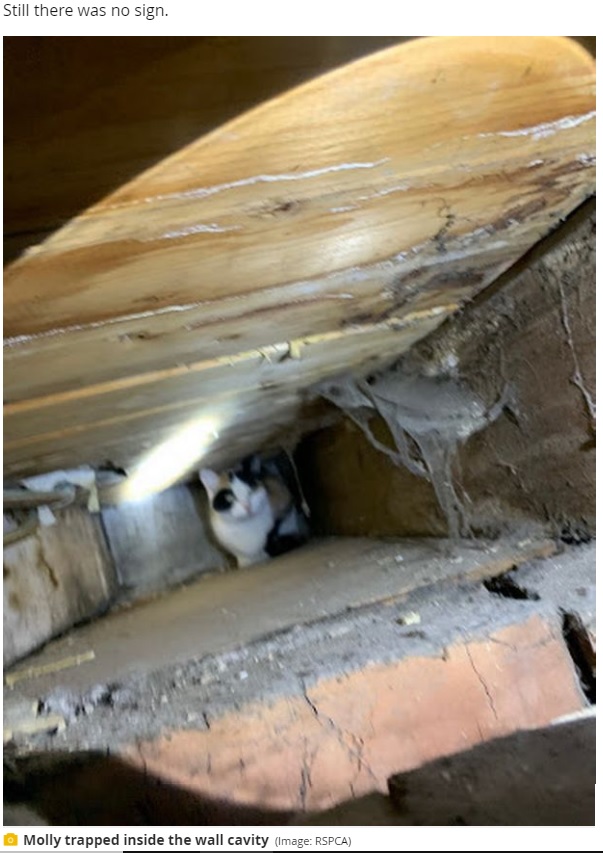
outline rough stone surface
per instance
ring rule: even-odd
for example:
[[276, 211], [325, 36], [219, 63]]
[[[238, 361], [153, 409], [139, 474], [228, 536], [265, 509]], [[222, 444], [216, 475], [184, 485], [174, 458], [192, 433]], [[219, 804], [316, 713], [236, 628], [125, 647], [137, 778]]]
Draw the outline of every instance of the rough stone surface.
[[[396, 598], [274, 634], [239, 648], [97, 689], [78, 698], [56, 682], [52, 700], [40, 713], [65, 714], [66, 727], [8, 743], [4, 753], [14, 770], [8, 788], [11, 798], [34, 804], [40, 814], [55, 823], [283, 823], [295, 809], [318, 810], [373, 791], [385, 791], [388, 776], [505, 733], [545, 725], [555, 718], [581, 710], [587, 703], [562, 633], [561, 605], [572, 585], [571, 556], [580, 562], [580, 585], [594, 587], [595, 567], [583, 546], [568, 548], [564, 555], [530, 563], [522, 571], [521, 584], [527, 591], [550, 589], [548, 596], [516, 598], [488, 591], [482, 582], [437, 583]], [[511, 571], [509, 584], [517, 583], [518, 571]]]
[[416, 656], [319, 681], [296, 695], [245, 705], [208, 722], [206, 727], [170, 731], [154, 741], [139, 741], [115, 755], [56, 753], [41, 773], [40, 768], [21, 787], [9, 786], [9, 793], [23, 797], [25, 791], [44, 816], [67, 823], [157, 823], [157, 816], [174, 807], [184, 807], [179, 823], [217, 820], [282, 823], [292, 812], [321, 810], [374, 791], [386, 792], [389, 776], [517, 729], [543, 726], [560, 716], [582, 709], [584, 702], [559, 627], [536, 615], [498, 631], [486, 639], [455, 643], [437, 657]]
[[[239, 703], [300, 692], [300, 683], [364, 668], [367, 663], [396, 660], [407, 655], [440, 655], [443, 647], [460, 637], [482, 635], [539, 611], [531, 602], [509, 602], [489, 595], [476, 581], [498, 574], [534, 554], [550, 552], [552, 542], [526, 539], [520, 543], [450, 547], [444, 542], [379, 542], [356, 539], [322, 542], [246, 572], [221, 575], [110, 616], [63, 637], [5, 678], [18, 680], [4, 690], [5, 709], [27, 700], [43, 717], [59, 714], [66, 722], [65, 728], [45, 738], [48, 749], [91, 749], [131, 742], [133, 736], [152, 739], [165, 729], [196, 726], [207, 717], [215, 718]], [[26, 747], [30, 740], [13, 725], [14, 742]], [[550, 605], [542, 611], [558, 618]], [[32, 720], [23, 720], [30, 732]], [[317, 660], [316, 649], [325, 651]], [[386, 604], [370, 606], [370, 600]]]
[[595, 541], [578, 546], [570, 547], [543, 562], [533, 561], [517, 568], [513, 575], [514, 581], [530, 593], [538, 595], [543, 601], [556, 602], [566, 612], [576, 614], [593, 637], [596, 635], [596, 544]]
[[537, 617], [494, 633], [488, 640], [455, 644], [445, 649], [441, 657], [414, 657], [385, 666], [366, 667], [363, 671], [318, 682], [301, 696], [283, 698], [269, 705], [255, 704], [211, 722], [208, 730], [171, 732], [155, 742], [141, 743], [124, 753], [133, 764], [151, 774], [214, 799], [228, 799], [242, 805], [284, 810], [324, 809], [348, 797], [384, 789], [389, 775], [516, 729], [543, 726], [556, 717], [579, 709], [585, 704], [559, 630]]

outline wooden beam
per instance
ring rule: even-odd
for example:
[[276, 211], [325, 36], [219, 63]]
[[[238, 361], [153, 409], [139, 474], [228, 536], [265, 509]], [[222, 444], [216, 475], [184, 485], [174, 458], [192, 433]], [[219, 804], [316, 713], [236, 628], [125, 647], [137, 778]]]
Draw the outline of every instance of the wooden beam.
[[[578, 44], [562, 37], [422, 38], [378, 53], [319, 78], [254, 109], [182, 150], [94, 205], [8, 268], [5, 279], [6, 460], [11, 471], [46, 468], [49, 453], [64, 464], [91, 452], [96, 460], [109, 431], [118, 448], [175, 426], [192, 408], [226, 398], [242, 401], [235, 439], [258, 434], [248, 427], [267, 415], [263, 382], [275, 382], [290, 401], [289, 416], [297, 412], [301, 391], [319, 379], [347, 367], [358, 369], [399, 354], [495, 278], [595, 190], [594, 61]], [[316, 345], [306, 363], [269, 365], [249, 353], [272, 346], [298, 348], [309, 337]], [[392, 324], [415, 329], [393, 342]], [[339, 357], [322, 338], [342, 341]], [[362, 347], [348, 332], [366, 329]]]

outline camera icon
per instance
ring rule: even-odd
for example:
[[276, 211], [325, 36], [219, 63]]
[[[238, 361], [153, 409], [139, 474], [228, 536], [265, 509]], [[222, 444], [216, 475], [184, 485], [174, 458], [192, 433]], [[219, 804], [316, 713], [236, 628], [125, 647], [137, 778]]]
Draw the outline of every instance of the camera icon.
[[4, 846], [14, 846], [18, 845], [18, 834], [11, 832], [4, 834]]

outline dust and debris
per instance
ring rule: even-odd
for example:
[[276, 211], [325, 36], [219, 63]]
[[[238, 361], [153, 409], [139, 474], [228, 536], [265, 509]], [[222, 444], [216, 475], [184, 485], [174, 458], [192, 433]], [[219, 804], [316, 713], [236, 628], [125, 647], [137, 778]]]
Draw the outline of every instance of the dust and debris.
[[396, 620], [397, 624], [404, 625], [413, 625], [421, 623], [421, 616], [418, 612], [414, 611], [410, 611], [400, 615]]
[[104, 707], [122, 711], [135, 709], [137, 705], [133, 689], [118, 684], [94, 685], [89, 691], [81, 694], [64, 687], [57, 687], [39, 701], [37, 708], [37, 715], [42, 718], [59, 715], [68, 723], [74, 722], [77, 718], [87, 716], [93, 713], [96, 709]]
[[52, 714], [41, 718], [28, 718], [22, 719], [11, 727], [4, 727], [3, 732], [3, 741], [5, 744], [13, 740], [17, 735], [22, 737], [27, 736], [34, 736], [40, 734], [50, 734], [65, 730], [66, 726], [66, 720], [60, 715], [56, 714]]

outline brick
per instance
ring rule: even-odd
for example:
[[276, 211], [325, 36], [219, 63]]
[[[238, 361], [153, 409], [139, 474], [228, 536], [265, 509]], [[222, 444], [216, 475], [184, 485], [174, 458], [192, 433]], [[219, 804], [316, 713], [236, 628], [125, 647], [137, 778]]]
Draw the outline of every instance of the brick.
[[387, 791], [387, 777], [501, 735], [545, 725], [557, 717], [582, 709], [585, 703], [558, 625], [535, 614], [524, 622], [509, 626], [483, 639], [455, 643], [442, 651], [441, 657], [411, 657], [386, 665], [367, 666], [360, 671], [321, 681], [308, 688], [305, 694], [285, 697], [270, 703], [255, 702], [210, 722], [207, 730], [177, 730], [125, 750], [121, 756], [134, 767], [208, 798], [269, 809], [319, 810], [371, 791]]

